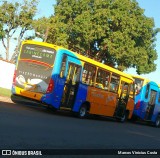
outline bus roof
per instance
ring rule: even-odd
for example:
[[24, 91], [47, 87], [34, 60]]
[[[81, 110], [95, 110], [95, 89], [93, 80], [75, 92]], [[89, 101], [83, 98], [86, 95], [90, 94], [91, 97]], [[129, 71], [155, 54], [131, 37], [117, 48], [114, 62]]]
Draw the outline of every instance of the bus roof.
[[144, 77], [137, 75], [130, 75], [134, 78], [145, 80], [149, 82], [150, 80]]
[[125, 77], [133, 80], [132, 76], [123, 72], [120, 71], [115, 68], [113, 68], [109, 66], [94, 60], [87, 57], [81, 55], [77, 53], [73, 52], [74, 53], [78, 56], [77, 57], [83, 61], [85, 61], [89, 63], [97, 66], [101, 68], [106, 69], [110, 71]]
[[24, 44], [36, 44], [48, 47], [55, 48], [53, 49], [57, 50], [61, 48], [62, 50], [63, 47], [52, 44], [45, 42], [38, 41], [30, 40], [25, 40], [21, 43]]

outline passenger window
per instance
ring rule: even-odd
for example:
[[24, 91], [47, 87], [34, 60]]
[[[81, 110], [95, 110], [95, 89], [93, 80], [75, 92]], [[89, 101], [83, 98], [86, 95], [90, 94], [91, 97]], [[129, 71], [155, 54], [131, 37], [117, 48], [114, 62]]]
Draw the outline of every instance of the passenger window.
[[85, 64], [84, 67], [82, 77], [82, 83], [88, 84], [89, 85], [93, 85], [94, 83], [95, 77], [96, 67], [93, 66], [88, 64]]
[[135, 89], [136, 95], [138, 92], [139, 94], [142, 88], [143, 83], [144, 81], [140, 79], [135, 79]]
[[99, 69], [98, 70], [96, 80], [95, 86], [98, 88], [105, 89], [103, 90], [108, 90], [109, 85], [110, 73], [106, 71]]
[[118, 90], [119, 85], [120, 77], [113, 74], [112, 73], [110, 84], [110, 91], [115, 92], [119, 91]]

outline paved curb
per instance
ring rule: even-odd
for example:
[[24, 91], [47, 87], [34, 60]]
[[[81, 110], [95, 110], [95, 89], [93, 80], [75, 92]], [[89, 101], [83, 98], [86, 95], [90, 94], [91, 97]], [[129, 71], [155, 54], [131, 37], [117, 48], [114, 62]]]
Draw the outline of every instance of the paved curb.
[[5, 102], [13, 103], [10, 97], [5, 96], [1, 96], [0, 94], [0, 101]]

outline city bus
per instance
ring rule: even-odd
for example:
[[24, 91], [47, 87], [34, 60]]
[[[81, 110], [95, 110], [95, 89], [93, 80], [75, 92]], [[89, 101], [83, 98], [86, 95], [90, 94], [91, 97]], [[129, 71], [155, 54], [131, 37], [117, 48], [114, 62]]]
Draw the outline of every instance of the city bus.
[[66, 49], [62, 47], [47, 43], [34, 41], [30, 40], [27, 40], [22, 43], [13, 79], [12, 94], [17, 96], [21, 96], [26, 98], [35, 100], [42, 103], [47, 106], [56, 110], [69, 110], [77, 114], [80, 118], [84, 118], [89, 114], [105, 116], [111, 117], [115, 118], [123, 123], [126, 119], [130, 119], [132, 115], [134, 107], [134, 80], [131, 76], [113, 68], [89, 58], [81, 55], [77, 53]]
[[158, 84], [154, 82], [140, 76], [136, 76], [132, 75], [135, 80], [135, 105], [133, 114], [132, 119], [134, 121], [138, 119], [138, 118], [141, 120], [146, 121], [158, 127], [160, 126], [160, 89]]

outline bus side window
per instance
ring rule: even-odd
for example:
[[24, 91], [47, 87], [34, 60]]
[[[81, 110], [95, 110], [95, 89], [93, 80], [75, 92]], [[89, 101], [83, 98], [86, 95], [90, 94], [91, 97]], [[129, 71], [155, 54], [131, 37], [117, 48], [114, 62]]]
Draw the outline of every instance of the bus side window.
[[98, 88], [105, 89], [103, 90], [108, 90], [109, 83], [110, 73], [106, 71], [99, 69], [98, 70], [97, 77], [96, 78], [96, 82], [95, 86]]
[[143, 81], [144, 80], [139, 79], [135, 79], [135, 92], [136, 94], [140, 93], [141, 89], [142, 89]]
[[88, 84], [89, 85], [93, 85], [94, 83], [96, 69], [97, 68], [93, 66], [88, 64], [86, 64], [85, 63], [83, 72], [82, 77], [82, 83]]
[[118, 90], [119, 85], [120, 77], [112, 74], [110, 84], [110, 91], [115, 92], [119, 91]]
[[64, 56], [62, 61], [60, 74], [60, 78], [63, 78], [65, 75], [66, 62], [67, 56]]

